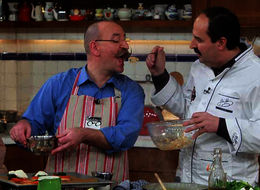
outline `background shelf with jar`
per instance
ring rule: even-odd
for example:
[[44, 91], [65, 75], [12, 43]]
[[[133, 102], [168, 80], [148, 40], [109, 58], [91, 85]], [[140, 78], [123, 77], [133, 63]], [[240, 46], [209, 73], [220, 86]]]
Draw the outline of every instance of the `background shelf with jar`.
[[81, 0], [74, 0], [73, 2], [65, 0], [49, 0], [45, 1], [33, 0], [20, 1], [10, 0], [2, 0], [2, 11], [0, 16], [1, 20], [0, 24], [1, 28], [11, 27], [12, 28], [50, 28], [59, 30], [59, 28], [68, 28], [73, 31], [76, 28], [82, 28], [76, 31], [83, 32], [87, 26], [98, 20], [113, 20], [122, 25], [127, 32], [168, 32], [173, 30], [176, 31], [191, 31], [192, 21], [192, 4], [191, 0], [177, 0], [173, 1], [165, 0], [159, 1], [152, 0], [148, 2], [146, 0], [144, 3], [137, 1], [129, 1], [109, 0], [111, 1], [97, 0], [92, 2]]
[[[194, 18], [204, 9], [211, 6], [223, 6], [228, 8], [236, 14], [240, 21], [243, 36], [260, 36], [260, 14], [259, 10], [260, 4], [260, 0], [248, 0], [246, 4], [241, 0], [231, 0], [227, 1], [221, 0], [154, 0], [145, 1], [135, 0], [129, 1], [123, 0], [97, 0], [93, 1], [77, 0], [72, 1], [66, 0], [0, 0], [0, 4], [2, 8], [0, 11], [0, 31], [5, 28], [12, 28], [16, 29], [25, 28], [42, 28], [38, 32], [45, 31], [44, 28], [51, 28], [53, 32], [63, 29], [69, 32], [83, 32], [85, 28], [97, 20], [107, 19], [111, 19], [122, 25], [126, 32], [191, 32]], [[16, 10], [12, 10], [7, 4], [11, 2], [18, 2]], [[118, 15], [119, 11], [129, 18], [121, 20]], [[55, 13], [51, 8], [47, 8], [47, 2], [51, 2]], [[31, 15], [33, 6], [35, 10], [34, 16]], [[48, 12], [52, 18], [47, 19]], [[43, 11], [37, 13], [36, 9]]]

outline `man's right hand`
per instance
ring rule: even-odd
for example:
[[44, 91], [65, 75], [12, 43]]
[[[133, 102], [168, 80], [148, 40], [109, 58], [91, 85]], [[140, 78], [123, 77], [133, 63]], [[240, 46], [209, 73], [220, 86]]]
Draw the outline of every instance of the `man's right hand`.
[[9, 133], [10, 133], [10, 137], [15, 141], [20, 143], [26, 147], [27, 141], [25, 140], [31, 136], [31, 127], [30, 123], [26, 120], [20, 120], [17, 124], [13, 126]]
[[163, 47], [157, 46], [156, 46], [152, 49], [152, 52], [147, 56], [146, 61], [147, 66], [153, 76], [157, 76], [163, 73], [165, 69], [165, 53], [163, 49]]

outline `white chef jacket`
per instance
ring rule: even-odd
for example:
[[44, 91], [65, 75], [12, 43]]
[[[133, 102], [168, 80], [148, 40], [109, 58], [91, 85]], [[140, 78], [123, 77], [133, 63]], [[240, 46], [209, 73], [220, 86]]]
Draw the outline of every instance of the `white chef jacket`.
[[[193, 146], [180, 150], [179, 159], [179, 165], [177, 171], [177, 176], [180, 176], [182, 182], [189, 182], [207, 185], [209, 172], [205, 170], [213, 161], [212, 155], [214, 148], [221, 148], [223, 153], [222, 156], [222, 163], [229, 180], [242, 180], [247, 181], [252, 185], [258, 181], [258, 153], [260, 153], [260, 63], [260, 59], [253, 53], [252, 46], [237, 57], [234, 64], [231, 68], [227, 68], [216, 77], [211, 69], [197, 60], [192, 65], [188, 79], [183, 89], [171, 76], [168, 83], [162, 90], [155, 94], [153, 93], [151, 98], [153, 103], [159, 106], [163, 106], [173, 113], [181, 117], [190, 118], [194, 112], [207, 112], [211, 114], [225, 119], [228, 131], [232, 144], [214, 133], [206, 133], [198, 137]], [[192, 92], [196, 92], [196, 98], [191, 102]]]

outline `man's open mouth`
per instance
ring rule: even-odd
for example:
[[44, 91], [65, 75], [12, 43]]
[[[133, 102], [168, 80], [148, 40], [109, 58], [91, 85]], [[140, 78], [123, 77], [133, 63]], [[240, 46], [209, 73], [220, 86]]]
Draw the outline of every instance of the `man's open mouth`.
[[117, 53], [116, 56], [118, 58], [120, 58], [127, 61], [128, 59], [131, 55], [131, 54], [127, 49], [123, 49]]

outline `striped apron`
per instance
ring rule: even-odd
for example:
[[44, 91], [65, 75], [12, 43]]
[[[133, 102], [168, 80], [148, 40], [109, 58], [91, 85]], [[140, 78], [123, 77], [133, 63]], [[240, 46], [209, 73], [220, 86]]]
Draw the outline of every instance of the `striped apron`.
[[[124, 151], [111, 154], [107, 154], [102, 150], [96, 147], [87, 144], [81, 143], [76, 148], [57, 153], [56, 155], [50, 155], [46, 167], [46, 172], [73, 172], [91, 175], [91, 171], [109, 172], [114, 174], [112, 180], [119, 182], [128, 179], [129, 174], [128, 165], [128, 160], [127, 151]], [[79, 72], [75, 80], [68, 103], [57, 131], [57, 134], [61, 134], [68, 129], [74, 127], [87, 128], [88, 124], [87, 117], [96, 118], [101, 118], [101, 124], [100, 128], [107, 127], [112, 127], [116, 125], [117, 117], [121, 104], [121, 92], [115, 88], [115, 97], [111, 97], [102, 99], [97, 103], [94, 97], [84, 95], [78, 96], [77, 94], [79, 87], [76, 85], [80, 74]]]

